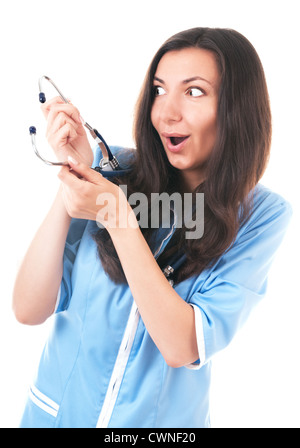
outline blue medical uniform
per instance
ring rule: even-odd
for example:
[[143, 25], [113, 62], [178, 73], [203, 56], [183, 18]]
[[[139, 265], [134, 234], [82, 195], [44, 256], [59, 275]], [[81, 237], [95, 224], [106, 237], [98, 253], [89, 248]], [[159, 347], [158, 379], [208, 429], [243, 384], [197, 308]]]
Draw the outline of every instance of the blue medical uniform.
[[[211, 371], [211, 360], [213, 355], [227, 346], [248, 317], [251, 311], [266, 293], [267, 275], [275, 253], [282, 240], [291, 216], [291, 207], [283, 198], [259, 184], [254, 191], [254, 202], [252, 216], [240, 229], [236, 240], [229, 250], [210, 268], [176, 285], [174, 290], [194, 308], [199, 356], [199, 360], [194, 364], [179, 368], [169, 367], [151, 338], [140, 316], [128, 286], [115, 284], [103, 270], [92, 235], [97, 229], [96, 222], [72, 219], [65, 247], [63, 276], [51, 333], [43, 352], [35, 381], [31, 387], [20, 427], [113, 428], [201, 428], [210, 426], [209, 405], [209, 394]], [[173, 227], [169, 229], [161, 229], [160, 238], [157, 242], [158, 256], [164, 249], [174, 231]], [[100, 161], [96, 154], [95, 165]], [[121, 148], [113, 148], [116, 154]]]

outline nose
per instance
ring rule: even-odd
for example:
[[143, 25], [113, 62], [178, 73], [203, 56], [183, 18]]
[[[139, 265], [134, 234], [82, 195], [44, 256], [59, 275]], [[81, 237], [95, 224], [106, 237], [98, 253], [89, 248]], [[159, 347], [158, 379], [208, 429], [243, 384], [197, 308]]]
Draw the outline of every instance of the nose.
[[182, 117], [181, 109], [178, 98], [172, 95], [166, 95], [166, 96], [162, 102], [161, 106], [160, 115], [161, 120], [168, 124], [173, 122], [177, 122], [181, 121]]

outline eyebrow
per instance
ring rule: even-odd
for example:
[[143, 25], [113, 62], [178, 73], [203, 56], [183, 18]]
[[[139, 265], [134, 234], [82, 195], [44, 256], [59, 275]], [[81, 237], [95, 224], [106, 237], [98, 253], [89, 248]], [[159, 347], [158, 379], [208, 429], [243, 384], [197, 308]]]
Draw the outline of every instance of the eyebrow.
[[[212, 86], [212, 83], [206, 79], [202, 77], [198, 76], [194, 76], [194, 77], [189, 78], [182, 81], [182, 84], [187, 84], [196, 80], [204, 81], [205, 82]], [[155, 80], [161, 83], [161, 84], [165, 84], [164, 80], [163, 80], [156, 76], [154, 76], [154, 80]]]

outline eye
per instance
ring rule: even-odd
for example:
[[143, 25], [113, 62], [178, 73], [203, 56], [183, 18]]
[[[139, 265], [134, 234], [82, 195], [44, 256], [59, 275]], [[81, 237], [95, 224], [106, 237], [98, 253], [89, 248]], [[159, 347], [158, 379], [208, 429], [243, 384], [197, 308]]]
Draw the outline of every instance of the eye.
[[166, 93], [163, 87], [159, 86], [154, 86], [154, 90], [155, 96], [160, 96], [165, 94]]
[[204, 95], [204, 91], [198, 87], [193, 87], [189, 88], [186, 92], [189, 96], [197, 98], [198, 97], [200, 97]]

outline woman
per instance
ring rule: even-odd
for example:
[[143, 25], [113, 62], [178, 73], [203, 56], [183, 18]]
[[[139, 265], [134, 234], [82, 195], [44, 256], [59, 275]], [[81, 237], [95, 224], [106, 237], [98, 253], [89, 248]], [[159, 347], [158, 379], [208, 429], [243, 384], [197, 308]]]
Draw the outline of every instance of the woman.
[[[210, 427], [209, 400], [211, 357], [226, 346], [265, 293], [267, 274], [273, 257], [282, 239], [291, 214], [290, 207], [284, 199], [258, 184], [268, 161], [271, 138], [271, 118], [268, 95], [263, 69], [254, 48], [243, 36], [233, 30], [196, 28], [174, 35], [159, 49], [151, 64], [137, 105], [135, 127], [136, 151], [130, 152], [112, 148], [131, 168], [126, 176], [111, 182], [89, 167], [99, 163], [99, 154], [93, 155], [76, 108], [55, 99], [45, 104], [43, 111], [48, 121], [48, 138], [59, 160], [69, 159], [69, 166], [60, 170], [61, 187], [50, 211], [31, 244], [17, 277], [14, 293], [14, 309], [18, 321], [29, 324], [40, 324], [55, 312], [54, 328], [42, 356], [37, 377], [32, 387], [22, 422], [22, 427]], [[151, 228], [152, 193], [179, 193], [183, 199], [189, 194], [193, 196], [193, 218], [198, 210], [197, 195], [204, 194], [204, 233], [195, 238], [187, 237], [188, 223], [178, 224], [177, 216], [181, 210], [169, 203], [170, 219], [167, 227], [161, 216], [159, 228]], [[127, 196], [138, 193], [148, 200], [148, 219], [139, 220]], [[180, 259], [182, 263], [174, 272], [172, 285], [167, 267]]]

